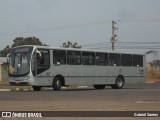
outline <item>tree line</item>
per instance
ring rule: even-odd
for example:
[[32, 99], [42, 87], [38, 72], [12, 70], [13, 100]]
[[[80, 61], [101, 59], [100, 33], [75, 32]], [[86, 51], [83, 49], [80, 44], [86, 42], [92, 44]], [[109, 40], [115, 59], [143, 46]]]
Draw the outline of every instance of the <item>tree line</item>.
[[[15, 47], [23, 45], [35, 45], [44, 46], [48, 46], [47, 44], [43, 43], [42, 43], [40, 39], [35, 37], [17, 37], [13, 40], [13, 44], [11, 45], [12, 46], [8, 45], [2, 50], [0, 50], [0, 57], [6, 57], [7, 55], [8, 54], [9, 54], [12, 48]], [[80, 44], [79, 46], [77, 42], [73, 42], [70, 41], [63, 43], [62, 46], [59, 47], [72, 48], [81, 48]]]
[[11, 45], [7, 45], [4, 49], [0, 51], [0, 57], [6, 57], [7, 55], [8, 54], [9, 54], [12, 48], [15, 47], [23, 45], [42, 45], [40, 46], [45, 45], [47, 44], [42, 43], [39, 38], [33, 37], [25, 37], [27, 38], [21, 37], [17, 37], [13, 40], [13, 44], [10, 46]]

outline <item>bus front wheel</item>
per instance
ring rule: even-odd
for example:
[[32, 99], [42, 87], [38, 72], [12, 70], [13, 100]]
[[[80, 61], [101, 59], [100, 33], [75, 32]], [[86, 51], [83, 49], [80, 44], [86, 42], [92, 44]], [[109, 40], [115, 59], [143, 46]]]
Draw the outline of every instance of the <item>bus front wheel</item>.
[[41, 90], [41, 86], [32, 86], [33, 90], [36, 91], [40, 91]]
[[105, 87], [105, 85], [93, 85], [95, 89], [104, 89]]
[[120, 76], [119, 77], [118, 76], [114, 85], [112, 85], [110, 86], [114, 89], [122, 89], [125, 83], [124, 80], [124, 78]]
[[62, 84], [62, 82], [60, 78], [58, 77], [57, 77], [53, 80], [53, 84], [52, 85], [54, 90], [57, 91], [61, 90]]

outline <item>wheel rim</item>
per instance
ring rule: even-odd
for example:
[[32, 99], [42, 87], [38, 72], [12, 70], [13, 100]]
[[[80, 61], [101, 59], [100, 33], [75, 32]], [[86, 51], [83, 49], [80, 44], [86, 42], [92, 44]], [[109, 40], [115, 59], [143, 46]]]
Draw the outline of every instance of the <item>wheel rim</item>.
[[117, 80], [117, 84], [120, 88], [123, 84], [123, 81], [120, 79]]
[[58, 79], [56, 83], [57, 87], [60, 87], [61, 85], [61, 81], [59, 80]]

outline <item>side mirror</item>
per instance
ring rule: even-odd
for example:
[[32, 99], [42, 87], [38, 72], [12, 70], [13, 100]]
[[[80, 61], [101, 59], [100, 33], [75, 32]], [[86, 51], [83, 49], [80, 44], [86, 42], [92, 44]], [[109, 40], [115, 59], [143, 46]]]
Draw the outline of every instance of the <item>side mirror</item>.
[[40, 51], [37, 50], [36, 52], [40, 58], [42, 56]]
[[7, 63], [9, 63], [9, 60], [10, 54], [7, 54]]

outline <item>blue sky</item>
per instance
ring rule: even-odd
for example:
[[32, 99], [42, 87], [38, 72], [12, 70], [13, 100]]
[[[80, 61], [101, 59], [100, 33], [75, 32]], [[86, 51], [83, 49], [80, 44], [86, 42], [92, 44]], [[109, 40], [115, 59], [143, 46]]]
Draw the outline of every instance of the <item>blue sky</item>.
[[[117, 22], [116, 26], [117, 28], [116, 33], [118, 36], [118, 41], [133, 42], [144, 42], [159, 41], [160, 35], [160, 0], [0, 0], [0, 39], [1, 43], [0, 45], [0, 49], [2, 49], [7, 45], [11, 45], [16, 37], [25, 37], [34, 36], [40, 38], [41, 41], [51, 46], [59, 46], [63, 43], [67, 41], [72, 41], [77, 42], [82, 45], [94, 43], [109, 42], [112, 34], [111, 27], [111, 21], [114, 20]], [[145, 50], [140, 50], [141, 53], [145, 52]], [[108, 44], [109, 48], [112, 46]], [[129, 51], [135, 51], [134, 49]]]

